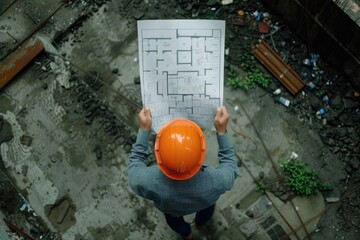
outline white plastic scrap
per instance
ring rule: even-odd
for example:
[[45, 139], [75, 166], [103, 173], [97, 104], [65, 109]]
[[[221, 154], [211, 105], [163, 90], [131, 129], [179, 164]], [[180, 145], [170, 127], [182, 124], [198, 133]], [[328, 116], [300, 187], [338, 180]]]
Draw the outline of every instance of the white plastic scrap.
[[228, 5], [234, 2], [232, 1], [234, 0], [222, 0], [221, 3], [223, 5]]
[[290, 159], [297, 159], [299, 156], [297, 153], [293, 152], [291, 152], [290, 157]]

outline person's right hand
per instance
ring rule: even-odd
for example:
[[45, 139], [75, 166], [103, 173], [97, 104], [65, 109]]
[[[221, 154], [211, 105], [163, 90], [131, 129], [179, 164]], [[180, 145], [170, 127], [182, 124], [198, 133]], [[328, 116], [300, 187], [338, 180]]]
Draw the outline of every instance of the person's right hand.
[[216, 113], [214, 120], [214, 125], [218, 134], [221, 135], [225, 134], [226, 132], [227, 125], [230, 118], [230, 116], [227, 111], [225, 107], [226, 106], [222, 106], [217, 108]]
[[150, 112], [150, 108], [148, 107], [143, 107], [143, 108], [140, 112], [138, 116], [139, 123], [139, 127], [144, 130], [146, 131], [150, 130], [152, 122], [152, 120]]

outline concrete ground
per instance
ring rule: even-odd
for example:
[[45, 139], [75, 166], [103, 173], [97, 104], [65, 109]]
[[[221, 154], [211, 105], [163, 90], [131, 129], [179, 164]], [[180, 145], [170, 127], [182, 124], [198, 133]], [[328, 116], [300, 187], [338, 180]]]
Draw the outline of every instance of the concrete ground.
[[[136, 116], [141, 107], [140, 86], [134, 83], [138, 74], [136, 20], [123, 18], [117, 12], [122, 5], [115, 0], [97, 7], [90, 17], [79, 26], [70, 27], [76, 29], [53, 43], [56, 34], [67, 29], [81, 13], [81, 5], [64, 12], [69, 17], [52, 20], [57, 27], [38, 34], [46, 44], [47, 53], [41, 55], [0, 92], [0, 113], [12, 126], [14, 139], [1, 145], [1, 155], [8, 172], [19, 187], [26, 192], [31, 206], [44, 220], [52, 231], [60, 232], [64, 240], [87, 239], [176, 239], [177, 235], [168, 227], [162, 213], [153, 207], [152, 203], [135, 195], [129, 187], [127, 180], [127, 168], [129, 149], [136, 135]], [[326, 156], [327, 161], [336, 163], [336, 156], [325, 149], [318, 135], [307, 122], [299, 122], [298, 117], [290, 113], [286, 107], [275, 102], [270, 94], [259, 88], [248, 92], [225, 88], [224, 103], [232, 117], [228, 128], [234, 148], [238, 154], [241, 173], [232, 190], [224, 194], [218, 201], [215, 214], [206, 234], [194, 229], [194, 236], [198, 239], [278, 239], [282, 232], [288, 233], [301, 227], [295, 208], [304, 222], [310, 220], [307, 231], [315, 232], [319, 214], [325, 208], [324, 199], [320, 193], [310, 198], [293, 198], [294, 207], [269, 193], [269, 198], [256, 191], [256, 184], [250, 174], [258, 178], [263, 175], [268, 179], [277, 179], [271, 160], [277, 168], [279, 159], [286, 159], [295, 151], [301, 158], [316, 161], [319, 155]], [[21, 39], [28, 33], [28, 14], [13, 15], [23, 8], [15, 7], [0, 18], [0, 25], [12, 24], [12, 31], [14, 38]], [[207, 146], [206, 163], [217, 166], [217, 145], [214, 131], [205, 130]], [[96, 115], [89, 124], [84, 116], [89, 114], [80, 96], [90, 99], [96, 99], [104, 111], [102, 115]], [[114, 135], [105, 127], [108, 120], [115, 124], [122, 134]], [[32, 137], [31, 147], [20, 144], [20, 137], [25, 134]], [[291, 239], [306, 237], [304, 229], [295, 234], [290, 234]], [[69, 205], [64, 219], [59, 223], [59, 217], [65, 205]], [[194, 215], [185, 217], [191, 222]], [[253, 217], [248, 216], [249, 211], [253, 211]], [[101, 78], [102, 84], [96, 81]], [[281, 215], [287, 220], [287, 225]]]

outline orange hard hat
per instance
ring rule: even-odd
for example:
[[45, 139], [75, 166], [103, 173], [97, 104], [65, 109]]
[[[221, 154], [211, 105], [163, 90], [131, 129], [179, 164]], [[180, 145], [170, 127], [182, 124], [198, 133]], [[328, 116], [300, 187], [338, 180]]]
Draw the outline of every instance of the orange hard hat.
[[199, 126], [192, 121], [185, 119], [174, 119], [163, 126], [160, 130], [157, 135], [154, 149], [156, 159], [160, 169], [167, 177], [176, 180], [184, 180], [190, 178], [197, 173], [201, 167], [205, 157], [206, 147], [205, 139], [202, 131]]

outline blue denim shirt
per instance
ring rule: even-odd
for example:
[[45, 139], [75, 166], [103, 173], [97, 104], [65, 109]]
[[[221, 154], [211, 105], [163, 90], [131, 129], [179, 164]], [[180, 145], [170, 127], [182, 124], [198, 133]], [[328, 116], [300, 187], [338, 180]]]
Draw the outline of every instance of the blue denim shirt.
[[211, 166], [202, 166], [200, 170], [190, 179], [180, 181], [171, 179], [162, 173], [157, 165], [150, 166], [146, 166], [145, 161], [148, 155], [148, 140], [150, 132], [139, 129], [136, 142], [132, 146], [128, 170], [129, 183], [134, 192], [141, 196], [154, 202], [155, 207], [164, 213], [171, 214], [175, 216], [182, 216], [196, 212], [213, 205], [224, 192], [231, 189], [237, 176], [239, 175], [239, 171], [236, 160], [235, 153], [227, 133], [223, 135], [217, 135], [217, 139], [219, 148], [218, 154], [219, 162], [219, 166], [215, 168]]

